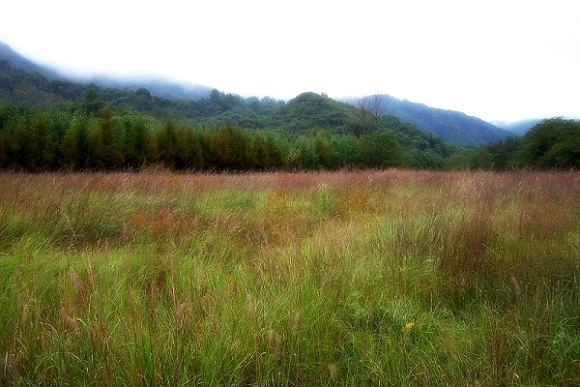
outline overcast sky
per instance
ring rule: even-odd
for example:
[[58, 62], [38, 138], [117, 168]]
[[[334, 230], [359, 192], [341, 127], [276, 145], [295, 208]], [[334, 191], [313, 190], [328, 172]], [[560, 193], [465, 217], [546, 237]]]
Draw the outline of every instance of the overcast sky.
[[483, 1], [459, 0], [336, 1], [301, 0], [287, 1], [265, 0], [142, 1], [125, 0], [75, 1], [59, 0], [2, 0], [0, 20], [0, 39], [25, 56], [40, 63], [79, 73], [124, 75], [155, 74], [205, 85], [244, 96], [267, 96], [288, 100], [305, 91], [324, 92], [332, 97], [355, 96], [382, 93], [436, 107], [461, 111], [488, 121], [555, 117], [580, 118], [580, 3], [576, 0], [487, 0]]

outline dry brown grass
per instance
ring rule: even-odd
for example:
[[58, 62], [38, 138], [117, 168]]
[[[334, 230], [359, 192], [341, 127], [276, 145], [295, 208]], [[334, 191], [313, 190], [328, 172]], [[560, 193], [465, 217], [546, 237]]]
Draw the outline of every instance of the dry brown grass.
[[576, 384], [578, 359], [580, 243], [580, 174], [573, 172], [428, 172], [407, 170], [225, 174], [180, 174], [154, 170], [137, 173], [37, 174], [0, 173], [0, 304], [0, 323], [9, 328], [0, 332], [0, 355], [4, 355], [2, 382], [24, 381], [38, 385], [72, 384], [74, 380], [102, 385], [128, 384], [349, 385], [413, 385]]

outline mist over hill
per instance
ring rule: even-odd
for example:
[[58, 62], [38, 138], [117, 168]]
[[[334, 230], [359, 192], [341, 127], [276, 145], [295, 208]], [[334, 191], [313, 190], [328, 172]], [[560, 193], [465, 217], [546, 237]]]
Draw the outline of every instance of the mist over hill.
[[48, 78], [54, 78], [59, 76], [57, 71], [44, 66], [41, 66], [33, 62], [19, 54], [6, 44], [0, 41], [0, 68], [5, 68], [9, 66], [15, 69], [19, 69], [28, 72], [35, 72], [47, 77]]
[[475, 169], [508, 170], [519, 168], [580, 170], [578, 121], [555, 118], [538, 121], [529, 120], [510, 124], [497, 123], [517, 134], [526, 132], [521, 137], [464, 113], [434, 108], [384, 95], [374, 95], [346, 102], [333, 99], [323, 93], [304, 92], [287, 101], [264, 97], [244, 97], [197, 85], [170, 84], [158, 79], [92, 79], [81, 82], [65, 78], [22, 57], [5, 45], [0, 45], [0, 169], [39, 171], [62, 169], [99, 170], [138, 169], [149, 163], [174, 169], [235, 170], [256, 170], [290, 168], [321, 169], [402, 167], [424, 169]]
[[50, 81], [56, 79], [69, 81], [82, 84], [91, 84], [106, 88], [126, 89], [135, 90], [145, 88], [154, 96], [169, 99], [196, 100], [209, 96], [212, 88], [207, 86], [185, 82], [178, 82], [158, 77], [139, 76], [124, 78], [103, 75], [93, 76], [82, 76], [70, 74], [46, 67], [35, 63], [19, 54], [6, 44], [0, 41], [0, 64], [5, 71], [8, 65], [12, 70], [21, 70], [27, 72], [37, 73], [45, 77]]
[[[20, 55], [5, 44], [0, 42], [0, 101], [45, 106], [68, 101], [82, 102], [87, 88], [98, 87], [98, 93], [103, 101], [107, 101], [119, 108], [131, 108], [159, 118], [171, 114], [176, 118], [199, 120], [213, 118], [217, 122], [228, 120], [254, 128], [275, 127], [290, 130], [304, 130], [306, 125], [312, 124], [318, 127], [331, 127], [336, 130], [343, 130], [348, 124], [348, 110], [340, 103], [332, 104], [328, 98], [305, 98], [310, 94], [304, 93], [288, 101], [275, 101], [269, 98], [243, 98], [234, 94], [226, 94], [206, 86], [145, 77], [121, 78], [98, 76], [82, 78], [60, 74], [54, 70], [38, 65]], [[403, 122], [412, 123], [422, 130], [440, 137], [444, 140], [466, 145], [478, 145], [496, 142], [508, 137], [511, 133], [475, 117], [459, 112], [429, 107], [423, 104], [397, 99], [388, 95], [379, 95], [379, 106], [372, 106], [377, 96], [368, 96], [362, 99], [350, 98], [341, 100], [357, 108], [361, 103], [368, 110], [378, 109], [381, 115], [395, 117]]]
[[105, 76], [98, 76], [94, 77], [81, 77], [77, 79], [79, 82], [88, 83], [92, 83], [103, 87], [114, 88], [128, 88], [132, 90], [136, 90], [144, 88], [148, 90], [152, 95], [162, 98], [176, 100], [197, 100], [209, 96], [213, 88], [207, 86], [185, 82], [178, 82], [156, 77], [148, 77], [144, 76], [138, 77], [121, 78]]

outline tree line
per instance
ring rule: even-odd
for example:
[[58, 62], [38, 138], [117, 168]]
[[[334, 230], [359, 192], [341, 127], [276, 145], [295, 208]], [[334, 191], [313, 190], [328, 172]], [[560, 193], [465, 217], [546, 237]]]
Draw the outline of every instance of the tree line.
[[382, 128], [359, 136], [335, 133], [328, 130], [315, 128], [306, 132], [294, 133], [279, 131], [246, 129], [229, 122], [213, 127], [196, 126], [189, 121], [167, 118], [160, 120], [132, 111], [116, 111], [108, 102], [94, 112], [88, 100], [86, 108], [72, 111], [56, 106], [45, 108], [25, 108], [7, 104], [0, 105], [0, 168], [35, 172], [61, 170], [138, 170], [144, 167], [160, 166], [174, 170], [213, 170], [250, 171], [294, 169], [382, 168], [405, 165], [405, 149], [396, 141], [394, 132]]
[[527, 168], [538, 169], [580, 169], [580, 122], [561, 118], [545, 119], [522, 137], [512, 137], [497, 143], [475, 148], [455, 149], [437, 137], [421, 131], [412, 124], [404, 123], [391, 116], [379, 117], [364, 109], [356, 110], [349, 119], [350, 131], [341, 133], [323, 128], [314, 128], [304, 131], [248, 129], [230, 122], [214, 125], [201, 125], [189, 120], [177, 120], [171, 117], [161, 120], [133, 111], [114, 109], [110, 103], [96, 103], [89, 98], [82, 109], [71, 109], [59, 105], [46, 108], [24, 108], [5, 103], [0, 105], [0, 169], [38, 172], [61, 170], [138, 170], [144, 167], [160, 166], [174, 170], [256, 171], [293, 169], [388, 168], [393, 166], [421, 169], [472, 169], [503, 170]]

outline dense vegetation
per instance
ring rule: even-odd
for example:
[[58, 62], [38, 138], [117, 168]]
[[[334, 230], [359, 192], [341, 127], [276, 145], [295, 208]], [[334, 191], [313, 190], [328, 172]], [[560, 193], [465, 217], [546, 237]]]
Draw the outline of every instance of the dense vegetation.
[[[480, 147], [461, 148], [385, 113], [380, 103], [351, 106], [314, 93], [304, 93], [287, 102], [264, 98], [244, 98], [214, 90], [196, 101], [160, 99], [144, 88], [130, 90], [75, 83], [35, 72], [35, 67], [16, 68], [0, 59], [0, 385], [233, 386], [579, 385], [580, 345], [580, 179], [575, 169], [580, 168], [580, 123], [557, 118], [542, 121], [522, 138], [510, 138]], [[503, 172], [427, 172], [408, 169], [489, 169]]]
[[432, 109], [427, 111], [424, 106], [380, 95], [362, 98], [356, 107], [308, 91], [287, 102], [267, 98], [246, 98], [213, 90], [206, 97], [195, 100], [171, 100], [155, 96], [147, 89], [111, 88], [73, 82], [36, 71], [40, 68], [5, 48], [9, 59], [0, 59], [0, 168], [35, 171], [66, 169], [83, 170], [102, 170], [139, 169], [145, 166], [164, 166], [172, 169], [225, 170], [328, 169], [367, 167], [380, 168], [395, 166], [430, 169], [486, 169], [503, 170], [515, 168], [554, 169], [577, 169], [580, 162], [579, 123], [556, 118], [543, 121], [521, 138], [511, 137], [477, 148], [464, 148], [446, 143], [438, 137], [387, 113], [395, 113], [424, 126], [433, 124], [432, 131], [437, 132], [445, 128], [446, 136], [465, 143], [486, 142], [504, 136], [487, 129], [465, 116]]
[[580, 337], [580, 180], [576, 172], [451, 173], [391, 170], [383, 172], [212, 174], [175, 174], [166, 172], [67, 174], [0, 173], [0, 252], [0, 385], [185, 386], [370, 386], [579, 385]]
[[395, 116], [402, 121], [411, 123], [424, 130], [451, 142], [468, 145], [477, 145], [494, 143], [509, 137], [510, 133], [478, 118], [469, 116], [460, 112], [429, 107], [423, 104], [395, 98], [388, 95], [375, 95], [349, 101], [355, 105], [363, 104], [371, 110], [380, 109], [382, 114]]
[[455, 168], [485, 169], [494, 170], [505, 170], [517, 168], [529, 168], [542, 170], [551, 169], [580, 169], [580, 122], [561, 118], [553, 118], [544, 120], [535, 126], [522, 137], [511, 137], [503, 141], [486, 146], [466, 150], [451, 156], [447, 164]]
[[[175, 118], [194, 120], [198, 123], [205, 120], [222, 123], [227, 120], [245, 128], [254, 129], [308, 130], [317, 127], [341, 131], [347, 127], [345, 117], [353, 107], [328, 99], [312, 99], [308, 92], [298, 98], [294, 105], [301, 105], [298, 110], [290, 104], [268, 98], [245, 98], [232, 94], [224, 94], [206, 87], [197, 85], [185, 85], [154, 79], [120, 79], [94, 78], [91, 84], [73, 82], [58, 77], [54, 72], [32, 63], [0, 42], [0, 101], [8, 102], [21, 106], [51, 106], [56, 102], [82, 102], [84, 93], [92, 87], [108, 102], [118, 109], [136, 110], [159, 119], [170, 115]], [[474, 117], [468, 117], [464, 113], [431, 108], [421, 104], [398, 100], [388, 95], [381, 95], [347, 100], [357, 107], [370, 101], [386, 115], [393, 115], [443, 139], [461, 144], [475, 145], [497, 141], [506, 137], [508, 133]], [[305, 99], [309, 99], [309, 109], [304, 109]], [[316, 117], [304, 117], [314, 112], [318, 113]]]
[[[316, 109], [324, 111], [324, 106], [313, 108], [312, 104], [333, 103], [329, 98], [312, 93], [305, 93], [284, 106], [284, 114], [295, 116], [287, 122], [295, 128], [282, 130], [250, 129], [234, 125], [231, 121], [219, 124], [207, 121], [201, 124], [170, 118], [160, 120], [129, 110], [120, 111], [99, 100], [77, 105], [61, 105], [48, 108], [23, 108], [6, 104], [0, 105], [0, 168], [16, 170], [43, 171], [64, 169], [71, 170], [137, 170], [143, 167], [160, 166], [172, 169], [203, 170], [248, 170], [382, 168], [394, 166], [427, 169], [483, 169], [504, 170], [518, 168], [549, 169], [576, 169], [580, 167], [580, 122], [558, 118], [544, 120], [521, 138], [512, 137], [494, 144], [453, 153], [454, 148], [437, 138], [391, 116], [383, 116], [377, 122], [369, 111], [360, 109], [342, 112], [328, 108], [329, 116], [323, 119], [315, 113]], [[342, 125], [337, 129], [323, 129], [315, 125], [334, 120]]]
[[[393, 117], [383, 117], [377, 124], [366, 110], [347, 110], [345, 105], [313, 93], [305, 93], [280, 108], [281, 121], [287, 121], [293, 128], [274, 130], [241, 128], [230, 121], [220, 124], [206, 121], [196, 124], [191, 121], [168, 118], [160, 120], [129, 110], [116, 110], [108, 103], [103, 102], [95, 89], [88, 89], [83, 104], [61, 105], [45, 108], [24, 108], [6, 104], [0, 105], [0, 168], [19, 170], [42, 171], [63, 169], [84, 170], [102, 170], [139, 169], [145, 166], [162, 166], [172, 169], [207, 170], [274, 170], [287, 168], [298, 169], [335, 169], [347, 167], [383, 168], [393, 166], [405, 166], [417, 168], [442, 168], [444, 158], [450, 153], [448, 146], [441, 140]], [[227, 98], [216, 91], [209, 100], [208, 105], [223, 103]], [[256, 101], [259, 109], [269, 109], [268, 105]], [[339, 104], [344, 110], [333, 109], [332, 104]], [[358, 136], [350, 134], [356, 126]]]

